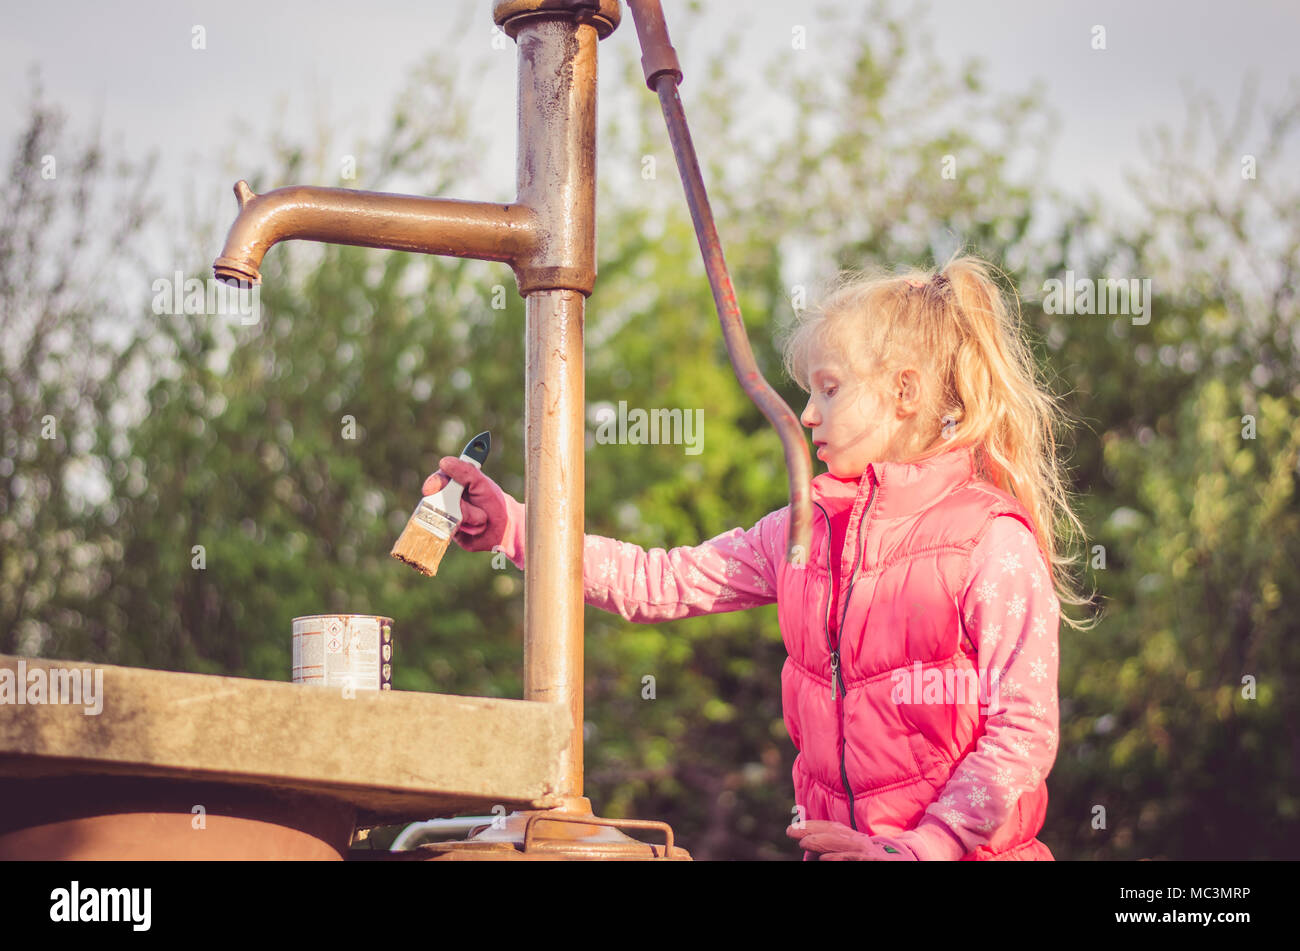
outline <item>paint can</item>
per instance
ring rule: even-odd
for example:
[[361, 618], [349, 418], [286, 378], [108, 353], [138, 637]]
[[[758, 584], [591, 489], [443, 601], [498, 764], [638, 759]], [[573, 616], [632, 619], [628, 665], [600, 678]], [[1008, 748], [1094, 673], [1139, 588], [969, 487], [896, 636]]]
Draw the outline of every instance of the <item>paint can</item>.
[[292, 623], [292, 681], [298, 683], [362, 690], [390, 690], [393, 648], [391, 618], [367, 615], [331, 614], [296, 617]]

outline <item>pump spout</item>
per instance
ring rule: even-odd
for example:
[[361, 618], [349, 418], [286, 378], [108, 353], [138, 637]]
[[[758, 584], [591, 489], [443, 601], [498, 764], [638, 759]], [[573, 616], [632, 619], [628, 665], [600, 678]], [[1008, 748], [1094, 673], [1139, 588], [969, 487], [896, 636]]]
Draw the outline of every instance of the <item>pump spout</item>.
[[528, 206], [520, 203], [503, 204], [310, 186], [289, 186], [256, 195], [243, 179], [234, 186], [240, 209], [213, 268], [216, 279], [243, 287], [261, 283], [261, 261], [269, 248], [283, 239], [297, 239], [507, 262], [517, 269], [533, 254], [539, 243], [538, 215]]

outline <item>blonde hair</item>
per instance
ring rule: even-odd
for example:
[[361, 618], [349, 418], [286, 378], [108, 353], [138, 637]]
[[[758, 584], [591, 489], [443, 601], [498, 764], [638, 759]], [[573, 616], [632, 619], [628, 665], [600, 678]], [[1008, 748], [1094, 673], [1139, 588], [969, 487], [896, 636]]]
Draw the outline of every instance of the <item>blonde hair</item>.
[[[1092, 601], [1076, 594], [1067, 572], [1076, 559], [1062, 555], [1056, 529], [1084, 537], [1083, 525], [1073, 511], [1057, 454], [1054, 428], [1067, 418], [1049, 391], [1038, 382], [1036, 361], [1022, 338], [1018, 295], [1012, 290], [1013, 311], [992, 275], [997, 269], [980, 258], [956, 252], [944, 267], [933, 273], [912, 269], [892, 273], [880, 268], [840, 271], [812, 308], [802, 311], [779, 337], [786, 373], [803, 389], [809, 392], [808, 361], [812, 349], [838, 356], [867, 385], [879, 390], [902, 369], [914, 366], [923, 376], [917, 425], [922, 435], [941, 436], [950, 419], [957, 425], [947, 436], [907, 461], [915, 462], [965, 446], [973, 446], [977, 475], [1014, 496], [1028, 511], [1056, 593], [1062, 604], [1083, 605]], [[1096, 625], [1082, 625], [1061, 614], [1076, 631]]]

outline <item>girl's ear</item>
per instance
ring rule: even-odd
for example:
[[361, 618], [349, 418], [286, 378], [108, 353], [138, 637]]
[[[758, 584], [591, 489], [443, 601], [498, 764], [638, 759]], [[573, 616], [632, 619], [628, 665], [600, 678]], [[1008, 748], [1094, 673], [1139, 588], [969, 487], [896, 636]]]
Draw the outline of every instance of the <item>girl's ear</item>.
[[918, 371], [909, 367], [899, 372], [895, 387], [895, 394], [898, 399], [904, 402], [913, 402], [918, 399], [920, 391], [920, 379]]

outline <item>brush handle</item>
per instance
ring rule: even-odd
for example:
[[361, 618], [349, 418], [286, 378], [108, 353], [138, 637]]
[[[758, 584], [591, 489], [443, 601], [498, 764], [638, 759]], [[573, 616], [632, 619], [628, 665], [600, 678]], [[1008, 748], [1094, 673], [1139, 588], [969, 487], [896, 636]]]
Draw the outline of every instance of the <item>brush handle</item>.
[[[455, 531], [462, 517], [460, 501], [464, 491], [463, 485], [451, 479], [448, 474], [448, 483], [437, 492], [424, 497], [419, 504], [414, 517], [419, 516], [422, 523], [440, 537], [449, 538]], [[466, 446], [459, 458], [463, 461], [470, 463], [480, 470], [490, 450], [491, 443], [489, 430], [475, 436]]]
[[491, 447], [490, 431], [484, 431], [473, 438], [465, 447], [460, 458], [475, 465], [481, 469], [482, 464], [486, 459]]

